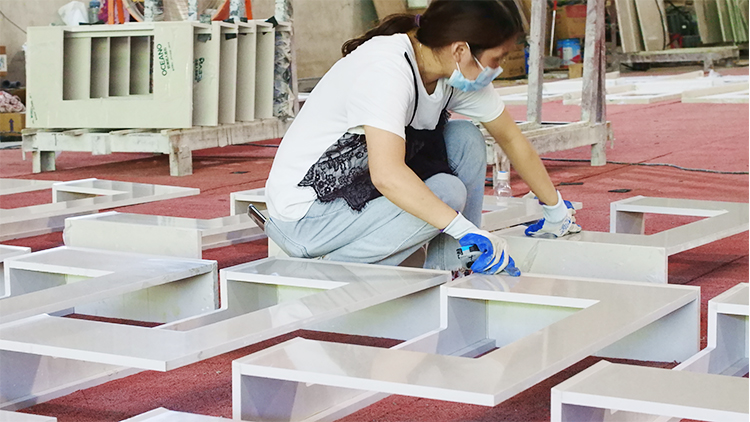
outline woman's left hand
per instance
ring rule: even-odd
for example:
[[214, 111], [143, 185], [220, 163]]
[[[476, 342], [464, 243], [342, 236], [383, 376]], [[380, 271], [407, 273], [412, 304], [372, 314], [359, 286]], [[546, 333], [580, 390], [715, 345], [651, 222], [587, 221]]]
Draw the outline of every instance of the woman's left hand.
[[573, 233], [578, 233], [582, 230], [580, 225], [576, 224], [575, 210], [572, 204], [568, 201], [563, 200], [559, 192], [557, 192], [558, 200], [556, 205], [552, 206], [542, 205], [544, 218], [529, 226], [525, 231], [526, 236], [545, 238], [556, 238]]

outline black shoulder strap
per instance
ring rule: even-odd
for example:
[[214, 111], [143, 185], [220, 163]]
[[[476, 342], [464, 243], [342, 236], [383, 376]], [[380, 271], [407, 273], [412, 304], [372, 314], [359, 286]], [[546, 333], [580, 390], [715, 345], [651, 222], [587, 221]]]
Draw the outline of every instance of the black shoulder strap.
[[449, 95], [448, 99], [446, 103], [445, 108], [447, 111], [448, 105], [450, 102], [454, 93], [454, 87], [452, 86], [450, 86], [451, 91]]
[[419, 92], [418, 90], [417, 77], [414, 67], [411, 62], [406, 52], [404, 52], [404, 56], [406, 59], [411, 69], [413, 75], [413, 79], [415, 92], [415, 103], [411, 119], [407, 125], [411, 125], [415, 117], [418, 106]]

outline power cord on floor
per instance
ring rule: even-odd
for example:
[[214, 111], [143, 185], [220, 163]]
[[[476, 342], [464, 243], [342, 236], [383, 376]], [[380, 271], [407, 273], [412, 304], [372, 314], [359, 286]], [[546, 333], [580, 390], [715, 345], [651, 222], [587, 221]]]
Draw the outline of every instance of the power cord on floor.
[[255, 146], [262, 147], [275, 148], [279, 148], [279, 145], [277, 144], [269, 144], [271, 145], [266, 144], [248, 143], [247, 142], [246, 146]]
[[[608, 161], [605, 163], [612, 164], [642, 166], [653, 166], [670, 167], [685, 171], [700, 172], [719, 174], [736, 175], [746, 175], [750, 174], [749, 172], [733, 171], [724, 171], [704, 169], [687, 168], [667, 163], [636, 163], [616, 161]], [[590, 160], [584, 159], [549, 158], [542, 157], [542, 160], [549, 161], [572, 162], [590, 162]]]

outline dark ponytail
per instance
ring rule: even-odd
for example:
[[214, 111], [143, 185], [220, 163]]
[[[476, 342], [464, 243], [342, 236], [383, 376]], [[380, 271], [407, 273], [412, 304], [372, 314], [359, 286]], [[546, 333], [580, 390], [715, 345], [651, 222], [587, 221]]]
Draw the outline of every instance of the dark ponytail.
[[391, 15], [385, 18], [382, 23], [362, 36], [348, 41], [342, 47], [342, 54], [346, 56], [362, 44], [375, 36], [406, 33], [417, 27], [416, 38], [427, 47], [438, 49], [459, 41], [467, 41], [474, 55], [479, 55], [483, 50], [496, 47], [523, 34], [523, 27], [520, 13], [513, 0], [433, 0], [417, 22], [414, 16], [406, 14]]
[[349, 40], [342, 45], [342, 55], [346, 56], [362, 44], [375, 36], [390, 35], [401, 33], [406, 33], [417, 27], [415, 17], [409, 14], [394, 14], [386, 17], [379, 25], [365, 33], [363, 36]]

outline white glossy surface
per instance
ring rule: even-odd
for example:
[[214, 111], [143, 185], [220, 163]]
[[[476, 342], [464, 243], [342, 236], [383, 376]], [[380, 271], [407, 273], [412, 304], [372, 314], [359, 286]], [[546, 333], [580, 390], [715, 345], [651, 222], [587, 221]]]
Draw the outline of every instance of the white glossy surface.
[[53, 203], [8, 209], [0, 209], [0, 241], [42, 234], [62, 230], [65, 218], [78, 215], [88, 214], [103, 209], [177, 198], [200, 194], [200, 189], [160, 185], [145, 184], [95, 179], [84, 179], [67, 182], [57, 182], [52, 185]]
[[741, 103], [748, 103], [750, 100], [750, 90], [747, 89], [737, 92], [691, 97], [685, 97], [683, 92], [682, 101], [684, 103], [732, 103], [736, 104]]
[[203, 250], [265, 238], [264, 232], [245, 214], [209, 219], [197, 219], [112, 212], [107, 212], [85, 216], [66, 218], [63, 236], [66, 245], [71, 246], [141, 253], [145, 253], [192, 258], [201, 258]]
[[643, 215], [648, 213], [657, 214], [706, 217], [701, 220], [648, 236], [648, 244], [665, 247], [670, 255], [725, 237], [748, 230], [748, 203], [737, 203], [669, 198], [658, 198], [637, 196], [610, 203], [610, 233], [619, 233], [643, 234], [645, 230]]
[[2, 278], [0, 278], [0, 298], [6, 296], [6, 286], [4, 266], [4, 261], [9, 258], [13, 257], [27, 254], [31, 252], [31, 248], [6, 245], [0, 245], [0, 272], [2, 272]]
[[16, 246], [0, 244], [0, 261], [3, 261], [8, 258], [15, 256], [27, 254], [31, 252], [31, 248], [28, 247]]
[[57, 312], [72, 308], [96, 315], [161, 322], [167, 322], [215, 309], [218, 305], [216, 295], [218, 285], [216, 261], [186, 259], [65, 247], [59, 247], [5, 260], [6, 290], [10, 296], [0, 299], [0, 324], [5, 324], [42, 314]]
[[[243, 285], [233, 289], [235, 293], [229, 293], [230, 287], [221, 288], [223, 309], [154, 328], [147, 328], [39, 315], [0, 326], [0, 349], [157, 370], [167, 370], [201, 360], [319, 322], [353, 312], [442, 284], [448, 277], [447, 272], [290, 259], [283, 260], [265, 259], [222, 271], [222, 279], [240, 280]], [[315, 288], [331, 289], [279, 303], [265, 304], [252, 299], [243, 288], [252, 282], [281, 285], [301, 281]], [[83, 281], [64, 287], [72, 289], [87, 282]], [[237, 294], [240, 299], [232, 303], [231, 294]], [[30, 313], [21, 309], [12, 316]]]
[[[525, 236], [523, 227], [514, 227], [497, 233], [508, 241], [510, 253], [521, 271], [536, 274], [579, 276], [609, 279], [667, 283], [667, 257], [747, 230], [748, 226], [748, 204], [659, 198], [637, 197], [611, 204], [612, 213], [611, 228], [618, 233], [610, 233], [585, 231], [558, 239], [539, 239]], [[643, 213], [652, 213], [700, 216], [704, 219], [650, 235], [643, 235]]]
[[258, 188], [244, 191], [234, 192], [230, 193], [230, 215], [246, 214], [248, 209], [248, 205], [252, 203], [253, 204], [260, 209], [265, 209], [266, 198], [265, 193], [265, 188]]
[[[721, 422], [748, 421], [748, 379], [637, 366], [616, 364], [602, 361], [562, 383], [552, 389], [551, 421], [599, 421], [610, 420], [603, 409]], [[625, 420], [621, 414], [617, 420]]]
[[496, 233], [508, 241], [508, 250], [522, 273], [589, 277], [616, 280], [626, 280], [657, 283], [667, 283], [668, 256], [664, 248], [639, 245], [638, 239], [646, 236], [585, 231], [558, 239], [531, 238], [524, 234], [525, 227], [513, 227]]
[[8, 410], [18, 410], [70, 394], [74, 392], [137, 373], [141, 371], [118, 366], [91, 363], [83, 361], [22, 353], [0, 351], [0, 408]]
[[[44, 356], [42, 349], [36, 350], [33, 345], [6, 348], [0, 345], [0, 408], [18, 409], [137, 372], [119, 365], [84, 362], [89, 355], [85, 350], [88, 345], [110, 341], [107, 336], [77, 337], [75, 330], [46, 332], [44, 327], [36, 327], [29, 323], [37, 319], [76, 321], [71, 319], [50, 316], [46, 313], [65, 314], [75, 312], [84, 314], [158, 322], [166, 322], [212, 311], [218, 307], [216, 262], [63, 247], [12, 258], [7, 262], [6, 273], [10, 296], [0, 299], [0, 329], [22, 323], [29, 330], [26, 334], [33, 337], [66, 337], [84, 351], [67, 351], [62, 355], [68, 358]], [[154, 344], [137, 343], [133, 346], [155, 348]], [[0, 344], [9, 339], [0, 334]]]
[[[632, 356], [633, 349], [640, 349], [641, 353], [659, 353], [672, 359], [683, 359], [696, 351], [698, 343], [698, 289], [691, 287], [522, 276], [518, 278], [474, 275], [444, 285], [443, 336], [456, 347], [462, 347], [461, 341], [472, 343], [472, 326], [478, 326], [482, 337], [487, 333], [480, 327], [485, 303], [503, 302], [579, 309], [539, 330], [533, 330], [524, 337], [476, 359], [471, 359], [405, 350], [383, 349], [347, 344], [328, 343], [297, 338], [234, 361], [234, 389], [242, 382], [251, 397], [234, 397], [234, 417], [246, 416], [252, 412], [242, 408], [263, 407], [251, 395], [263, 396], [267, 400], [285, 400], [291, 406], [296, 406], [295, 388], [254, 394], [253, 382], [261, 386], [269, 379], [315, 384], [493, 406], [586, 357], [598, 352]], [[524, 324], [523, 320], [487, 321], [503, 325]], [[641, 334], [632, 334], [643, 328]]]
[[[495, 196], [485, 195], [483, 201], [482, 228], [489, 231], [493, 231], [543, 218], [542, 208], [537, 200], [520, 198], [508, 198], [505, 204], [499, 204]], [[252, 203], [260, 209], [265, 209], [265, 187], [243, 191], [230, 193], [230, 211], [231, 215], [247, 213], [248, 205]], [[576, 210], [582, 209], [582, 202], [572, 202]]]
[[57, 418], [55, 417], [37, 415], [29, 414], [0, 410], [0, 422], [57, 422]]
[[647, 246], [656, 246], [665, 248], [669, 255], [675, 254], [704, 244], [748, 230], [748, 203], [741, 203], [665, 198], [657, 198], [640, 196], [611, 203], [611, 220], [610, 231], [614, 233], [618, 226], [617, 219], [621, 217], [623, 213], [640, 214], [647, 213], [703, 217], [707, 218], [647, 236], [631, 238], [617, 238], [618, 242]]
[[[683, 93], [692, 90], [711, 87], [721, 87], [725, 85], [747, 80], [747, 76], [713, 77], [705, 77], [696, 73], [690, 72], [686, 74], [659, 76], [623, 77], [618, 75], [608, 74], [605, 83], [607, 103], [644, 103], [674, 99], [680, 99]], [[581, 104], [582, 78], [570, 80], [564, 80], [544, 83], [543, 87], [542, 102], [564, 100], [564, 104]], [[527, 86], [495, 88], [507, 105], [526, 105], [528, 101]]]
[[38, 180], [18, 179], [0, 178], [0, 196], [26, 192], [42, 190], [50, 188], [56, 181]]
[[708, 322], [707, 347], [673, 369], [677, 370], [734, 376], [743, 376], [747, 374], [750, 365], [748, 349], [750, 341], [748, 318], [750, 310], [748, 304], [748, 283], [740, 283], [710, 300], [708, 304]]
[[[490, 231], [494, 231], [537, 220], [543, 218], [543, 211], [541, 206], [537, 200], [520, 198], [509, 198], [505, 204], [498, 204], [497, 198], [490, 195], [484, 195], [483, 209], [481, 229]], [[582, 209], [582, 203], [578, 202], [572, 202], [573, 205], [576, 210]]]
[[710, 300], [709, 302], [713, 301], [716, 311], [727, 314], [732, 314], [748, 316], [748, 307], [750, 290], [747, 283], [740, 283]]
[[122, 421], [123, 422], [225, 422], [231, 420], [225, 418], [194, 414], [169, 410], [161, 407]]

